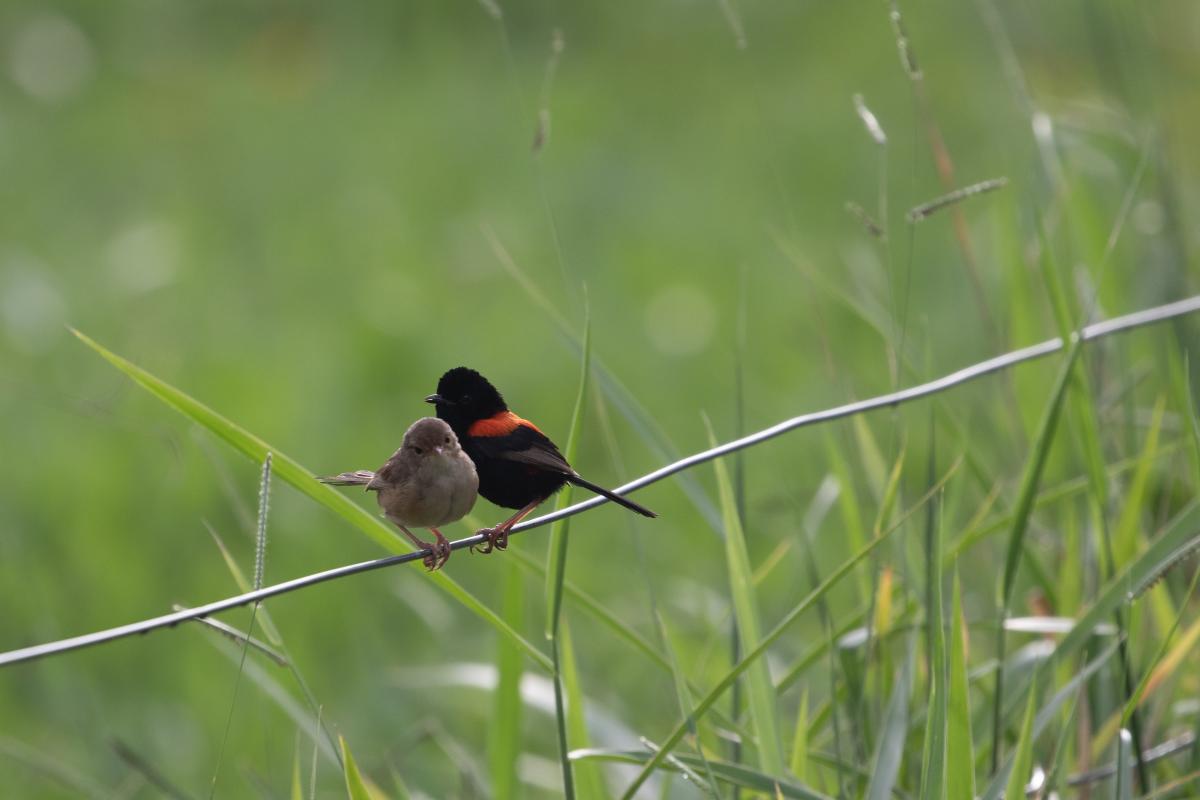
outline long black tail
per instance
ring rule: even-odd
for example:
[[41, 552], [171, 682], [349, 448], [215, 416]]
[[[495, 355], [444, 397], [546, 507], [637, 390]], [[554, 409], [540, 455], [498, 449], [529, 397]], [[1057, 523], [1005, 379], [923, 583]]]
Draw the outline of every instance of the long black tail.
[[368, 484], [374, 477], [376, 473], [369, 471], [362, 470], [358, 471], [342, 473], [336, 476], [317, 477], [317, 480], [323, 483], [337, 486], [360, 485]]
[[646, 517], [653, 518], [657, 517], [656, 513], [632, 501], [614, 493], [581, 477], [577, 474], [567, 476], [567, 481], [573, 484], [584, 488], [603, 496], [612, 501]]

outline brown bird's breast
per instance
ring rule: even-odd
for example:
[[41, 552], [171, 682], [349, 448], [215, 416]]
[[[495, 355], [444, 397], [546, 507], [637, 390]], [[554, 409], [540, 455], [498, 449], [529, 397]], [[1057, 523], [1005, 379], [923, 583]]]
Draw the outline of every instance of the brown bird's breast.
[[407, 527], [437, 527], [460, 519], [473, 507], [477, 494], [478, 480], [474, 465], [468, 457], [460, 451], [455, 457], [433, 457], [426, 459], [408, 479], [400, 483], [381, 487], [378, 492], [378, 502], [390, 519]]

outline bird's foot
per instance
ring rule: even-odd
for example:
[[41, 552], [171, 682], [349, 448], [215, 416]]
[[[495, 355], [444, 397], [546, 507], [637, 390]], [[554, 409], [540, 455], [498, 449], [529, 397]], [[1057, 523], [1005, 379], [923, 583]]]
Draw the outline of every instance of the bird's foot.
[[449, 541], [437, 528], [430, 528], [436, 538], [433, 543], [424, 543], [426, 548], [431, 551], [424, 559], [424, 564], [428, 571], [432, 572], [442, 568], [449, 559], [452, 552]]
[[503, 550], [507, 549], [509, 528], [504, 525], [500, 525], [495, 527], [481, 529], [478, 533], [484, 536], [485, 540], [477, 545], [472, 545], [470, 549], [475, 553], [478, 546], [478, 553], [485, 554], [491, 553], [494, 550]]

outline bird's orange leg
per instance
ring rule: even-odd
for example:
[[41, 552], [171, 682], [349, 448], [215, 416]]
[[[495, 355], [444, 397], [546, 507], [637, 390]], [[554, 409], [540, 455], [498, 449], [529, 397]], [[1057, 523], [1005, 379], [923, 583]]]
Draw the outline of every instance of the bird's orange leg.
[[436, 538], [434, 543], [426, 542], [415, 535], [404, 526], [397, 524], [397, 526], [416, 547], [422, 550], [430, 550], [429, 554], [424, 557], [424, 564], [429, 571], [435, 571], [441, 568], [449, 559], [451, 552], [449, 542], [445, 536], [435, 528], [429, 528]]
[[494, 527], [481, 529], [478, 533], [485, 536], [485, 541], [470, 548], [473, 553], [476, 547], [480, 547], [478, 552], [485, 554], [490, 553], [493, 549], [504, 550], [508, 547], [509, 531], [543, 502], [545, 498], [541, 498], [530, 503], [508, 519]]

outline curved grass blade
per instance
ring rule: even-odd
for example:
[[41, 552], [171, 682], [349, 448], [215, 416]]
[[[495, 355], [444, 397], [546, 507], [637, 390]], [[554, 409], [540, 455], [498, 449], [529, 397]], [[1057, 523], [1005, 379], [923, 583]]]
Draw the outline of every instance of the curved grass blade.
[[1147, 487], [1157, 455], [1159, 436], [1165, 413], [1165, 398], [1160, 395], [1153, 409], [1151, 422], [1142, 451], [1138, 459], [1138, 463], [1126, 494], [1123, 508], [1113, 535], [1114, 561], [1118, 564], [1126, 563], [1136, 553], [1138, 546], [1139, 521], [1145, 511]]
[[790, 772], [803, 782], [808, 779], [808, 761], [809, 751], [808, 728], [809, 717], [808, 710], [808, 693], [807, 688], [802, 692], [797, 715], [797, 721], [789, 765]]
[[1132, 736], [1129, 730], [1122, 728], [1119, 733], [1119, 744], [1117, 754], [1117, 770], [1113, 796], [1114, 800], [1133, 800], [1133, 783], [1132, 778], [1134, 770], [1132, 768], [1134, 761]]
[[1013, 516], [999, 598], [999, 617], [997, 629], [996, 650], [999, 667], [996, 676], [992, 715], [993, 719], [992, 764], [993, 770], [998, 766], [1002, 746], [1003, 670], [1006, 637], [1003, 621], [1008, 616], [1020, 557], [1024, 546], [1024, 540], [1041, 476], [1056, 431], [1066, 387], [1081, 350], [1083, 338], [1077, 334], [1072, 341], [1059, 369], [1055, 384], [1032, 443], [1032, 450], [1023, 472]]
[[[282, 661], [275, 660], [290, 671], [314, 714], [319, 718], [319, 704], [306, 679], [290, 654], [266, 607], [258, 603], [255, 619], [272, 645], [279, 650]], [[214, 540], [230, 573], [239, 589], [243, 593], [250, 592], [251, 585], [216, 530], [206, 523], [205, 524]], [[340, 759], [340, 753], [333, 736], [328, 727], [322, 726], [329, 747], [328, 751]], [[220, 629], [223, 623], [211, 618], [199, 618], [195, 621]]]
[[[564, 796], [569, 800], [575, 797], [574, 775], [568, 754], [570, 750], [568, 728], [573, 727], [586, 738], [586, 726], [582, 720], [582, 702], [569, 709], [564, 693], [564, 682], [578, 687], [578, 679], [568, 637], [560, 638], [562, 603], [570, 519], [564, 519], [552, 523], [549, 536], [545, 590], [545, 603], [547, 611], [545, 634], [551, 645], [558, 745], [563, 781]], [[568, 463], [576, 457], [590, 370], [590, 320], [586, 312], [580, 379], [564, 454]], [[568, 484], [560, 491], [556, 505], [556, 511], [570, 504], [572, 486]], [[573, 726], [568, 716], [578, 717]], [[594, 784], [599, 778], [593, 774], [590, 782]]]
[[[569, 622], [565, 619], [561, 622], [559, 635], [561, 646], [561, 670], [566, 702], [566, 714], [568, 742], [577, 744], [582, 748], [590, 746], [585, 709], [586, 703], [575, 658]], [[601, 798], [609, 796], [603, 777], [592, 764], [573, 765], [574, 779], [580, 798]]]
[[1121, 570], [1102, 588], [1089, 608], [1081, 615], [1070, 631], [1060, 641], [1051, 657], [1057, 661], [1080, 650], [1092, 636], [1096, 628], [1109, 620], [1114, 610], [1135, 598], [1133, 589], [1145, 585], [1178, 559], [1178, 553], [1190, 551], [1200, 546], [1200, 502], [1192, 501], [1175, 516], [1136, 559]]
[[[520, 695], [520, 683], [523, 662], [521, 650], [508, 637], [499, 637], [496, 642], [498, 683], [493, 696], [493, 709], [487, 741], [492, 793], [495, 800], [513, 800], [521, 795], [517, 767], [521, 738], [522, 701]], [[525, 587], [518, 566], [506, 559], [501, 612], [506, 622], [516, 629], [520, 629], [523, 623], [525, 596]]]
[[695, 741], [696, 749], [705, 768], [705, 774], [711, 795], [719, 797], [719, 793], [713, 784], [714, 778], [709, 763], [703, 753], [703, 747], [699, 740], [699, 730], [694, 719], [689, 712], [695, 705], [686, 679], [680, 666], [674, 649], [671, 644], [665, 622], [659, 610], [655, 604], [654, 615], [663, 648], [667, 653], [671, 664], [677, 699], [682, 713], [688, 723], [689, 732]]
[[303, 786], [301, 776], [301, 770], [299, 744], [299, 738], [297, 738], [294, 749], [293, 762], [289, 800], [304, 800]]
[[[1051, 721], [1057, 717], [1060, 707], [1118, 651], [1119, 640], [1111, 643], [1092, 661], [1074, 675], [1066, 684], [1038, 709], [1033, 721], [1031, 735], [1035, 739], [1042, 734]], [[982, 800], [999, 800], [1012, 771], [1016, 753], [1011, 753], [993, 775], [991, 781], [982, 796]], [[1041, 669], [1048, 670], [1052, 665], [1048, 662], [1043, 662]]]
[[949, 661], [949, 683], [947, 716], [946, 783], [946, 797], [950, 800], [969, 800], [976, 796], [975, 787], [973, 737], [968, 685], [966, 628], [964, 623], [960, 583], [956, 572], [954, 580], [951, 643]]
[[349, 800], [372, 800], [381, 795], [372, 792], [361, 774], [343, 736], [338, 736], [344, 764], [344, 780]]
[[[413, 548], [404, 538], [382, 521], [331, 487], [317, 482], [312, 473], [293, 459], [180, 390], [168, 384], [147, 371], [107, 349], [80, 332], [72, 329], [74, 335], [123, 373], [163, 402], [194, 422], [207, 429], [235, 449], [261, 464], [269, 450], [272, 454], [274, 474], [320, 504], [332, 510], [391, 553], [411, 552]], [[426, 573], [426, 577], [504, 635], [512, 638], [531, 659], [548, 672], [552, 670], [551, 659], [505, 623], [495, 612], [442, 571]]]
[[1032, 766], [1032, 748], [1035, 735], [1033, 728], [1037, 701], [1037, 678], [1035, 674], [1030, 690], [1014, 760], [1010, 769], [1005, 794], [1006, 799], [1023, 797]]
[[866, 794], [867, 800], [887, 800], [891, 795], [899, 774], [909, 722], [909, 697], [912, 687], [915, 652], [910, 641], [909, 651], [898, 673], [877, 744]]
[[[749, 651], [760, 639], [761, 626], [746, 543], [730, 477], [724, 461], [718, 458], [714, 464], [725, 531], [725, 554], [730, 577], [731, 594], [742, 651]], [[785, 769], [779, 735], [779, 724], [775, 708], [773, 686], [765, 661], [758, 661], [747, 670], [747, 689], [750, 710], [758, 740], [759, 762], [764, 771], [772, 775], [782, 775]], [[710, 422], [704, 417], [711, 445], [716, 446], [716, 438]]]
[[930, 674], [929, 707], [922, 764], [922, 786], [921, 797], [927, 800], [941, 800], [945, 795], [947, 766], [948, 704], [948, 671], [943, 614], [942, 580], [940, 567], [941, 561], [944, 509], [938, 508], [938, 522], [932, 526], [932, 546], [927, 553], [926, 563], [928, 636], [931, 640], [929, 666]]
[[1137, 686], [1130, 694], [1120, 714], [1114, 714], [1100, 729], [1092, 740], [1092, 756], [1098, 756], [1111, 744], [1113, 737], [1124, 730], [1143, 701], [1166, 677], [1174, 673], [1200, 638], [1200, 619], [1195, 620], [1174, 648], [1168, 653], [1169, 646], [1184, 617], [1189, 611], [1188, 604], [1200, 577], [1200, 569], [1194, 573], [1188, 589], [1183, 596], [1178, 613], [1174, 616], [1172, 624], [1164, 634], [1156, 652], [1147, 665]]

